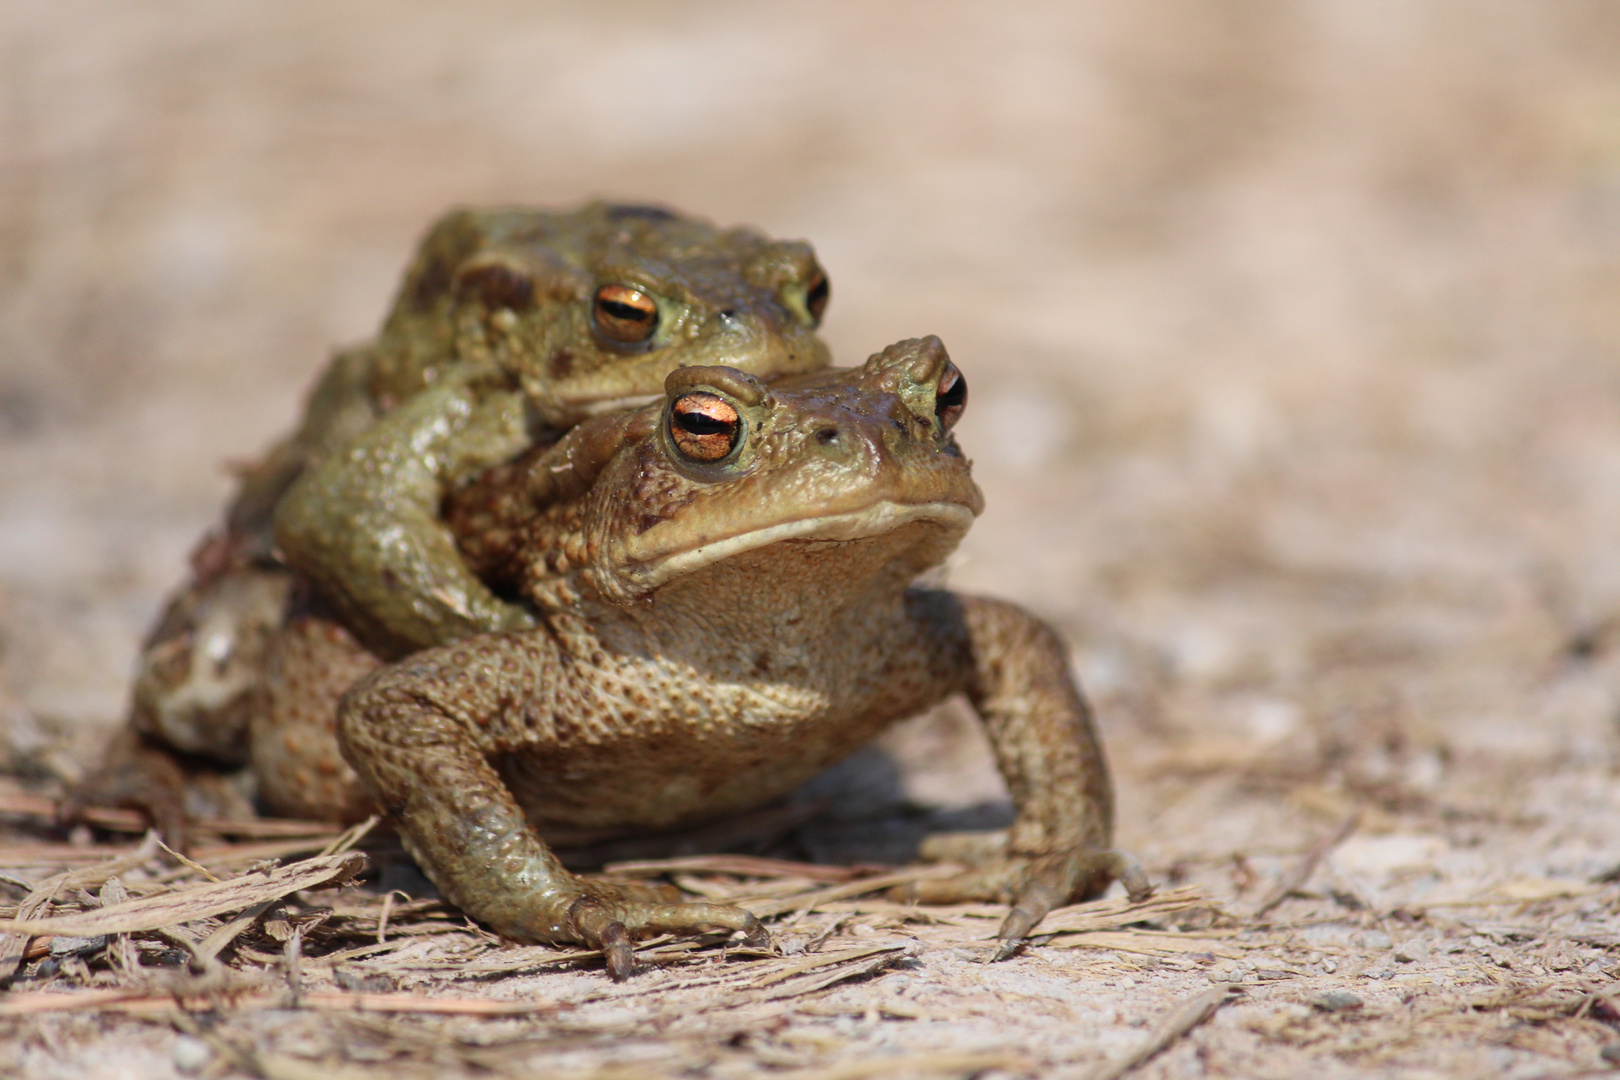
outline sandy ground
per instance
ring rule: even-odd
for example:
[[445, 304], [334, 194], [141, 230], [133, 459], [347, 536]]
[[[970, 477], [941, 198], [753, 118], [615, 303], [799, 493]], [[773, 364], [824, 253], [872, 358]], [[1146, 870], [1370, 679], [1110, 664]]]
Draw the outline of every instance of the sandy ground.
[[[1620, 1050], [1620, 349], [1620, 10], [1605, 2], [1145, 0], [1129, 4], [437, 3], [17, 3], [0, 6], [0, 703], [13, 789], [47, 792], [85, 766], [119, 718], [136, 641], [230, 486], [224, 463], [251, 456], [288, 425], [331, 346], [372, 332], [420, 229], [451, 203], [570, 205], [596, 194], [640, 198], [814, 242], [834, 284], [826, 335], [847, 364], [900, 337], [940, 333], [974, 386], [962, 433], [990, 505], [950, 571], [953, 585], [1018, 599], [1063, 628], [1099, 710], [1120, 785], [1120, 838], [1161, 882], [1199, 885], [1234, 957], [1043, 947], [991, 968], [926, 942], [889, 973], [835, 986], [754, 1026], [659, 1026], [687, 989], [581, 1006], [602, 1039], [507, 1020], [467, 1039], [530, 1039], [504, 1065], [458, 1059], [443, 1070], [537, 1068], [559, 1075], [1074, 1075], [1127, 1053], [1181, 1002], [1228, 982], [1237, 994], [1138, 1072], [1143, 1076], [1575, 1076], [1615, 1067]], [[81, 1015], [0, 1019], [0, 1069], [31, 1076], [160, 1076], [237, 1069], [163, 1019]], [[843, 778], [848, 787], [900, 765], [886, 792], [972, 815], [1001, 795], [971, 731], [943, 720], [905, 733]], [[250, 1022], [281, 1062], [373, 1061], [302, 1013], [277, 1010]], [[486, 994], [592, 995], [603, 976], [588, 970], [495, 979]], [[1286, 900], [1256, 914], [1311, 848], [1359, 812], [1355, 829]], [[898, 940], [910, 924], [875, 915], [869, 933]], [[1362, 1007], [1332, 1010], [1327, 991], [1354, 993]], [[849, 845], [861, 822], [820, 827]]]

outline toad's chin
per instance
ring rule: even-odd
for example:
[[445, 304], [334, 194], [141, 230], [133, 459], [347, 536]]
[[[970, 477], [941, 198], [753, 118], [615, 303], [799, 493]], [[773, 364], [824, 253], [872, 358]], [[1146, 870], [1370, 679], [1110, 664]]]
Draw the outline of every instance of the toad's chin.
[[783, 541], [853, 541], [879, 536], [907, 526], [926, 522], [935, 526], [938, 541], [948, 550], [968, 531], [977, 513], [972, 507], [955, 502], [940, 501], [911, 504], [881, 501], [859, 510], [782, 522], [770, 526], [720, 538], [623, 567], [617, 575], [629, 592], [644, 594], [678, 578], [730, 558]]

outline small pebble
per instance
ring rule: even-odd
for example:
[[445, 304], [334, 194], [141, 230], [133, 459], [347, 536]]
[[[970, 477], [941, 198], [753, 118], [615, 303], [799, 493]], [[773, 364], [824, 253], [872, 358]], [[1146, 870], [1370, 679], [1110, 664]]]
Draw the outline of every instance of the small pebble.
[[187, 1035], [181, 1035], [176, 1040], [172, 1054], [176, 1070], [186, 1074], [194, 1074], [200, 1071], [210, 1062], [214, 1051], [203, 1040]]
[[1402, 944], [1395, 949], [1393, 956], [1396, 961], [1406, 963], [1416, 962], [1427, 958], [1429, 954], [1429, 949], [1426, 943], [1419, 939], [1415, 939]]
[[1351, 1011], [1363, 1008], [1363, 1001], [1354, 994], [1344, 991], [1329, 991], [1319, 996], [1312, 1001], [1313, 1006], [1322, 1011], [1332, 1013]]
[[363, 971], [343, 970], [334, 971], [334, 979], [341, 988], [352, 991], [384, 993], [394, 991], [396, 987], [394, 980], [384, 973], [367, 973]]

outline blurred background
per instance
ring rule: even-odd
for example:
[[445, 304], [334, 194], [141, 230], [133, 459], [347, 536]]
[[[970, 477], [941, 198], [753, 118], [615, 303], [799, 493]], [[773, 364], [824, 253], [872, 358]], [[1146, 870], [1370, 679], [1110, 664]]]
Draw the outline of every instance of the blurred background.
[[[1065, 630], [1099, 709], [1120, 776], [1124, 838], [1159, 869], [1365, 806], [1465, 845], [1467, 822], [1504, 823], [1527, 806], [1564, 830], [1526, 846], [1545, 866], [1594, 867], [1615, 850], [1619, 745], [1610, 633], [1620, 600], [1620, 10], [1605, 0], [1154, 0], [1038, 3], [388, 3], [15, 0], [0, 7], [0, 698], [14, 752], [71, 774], [119, 719], [136, 642], [229, 490], [228, 462], [251, 458], [288, 427], [332, 347], [373, 333], [420, 232], [450, 204], [571, 206], [596, 195], [649, 201], [815, 243], [834, 287], [826, 334], [844, 364], [905, 336], [941, 334], [974, 388], [962, 432], [990, 505], [950, 571], [952, 583], [1021, 600]], [[972, 801], [995, 793], [985, 762], [931, 728], [897, 743], [902, 760], [961, 768], [907, 780], [917, 797]]]

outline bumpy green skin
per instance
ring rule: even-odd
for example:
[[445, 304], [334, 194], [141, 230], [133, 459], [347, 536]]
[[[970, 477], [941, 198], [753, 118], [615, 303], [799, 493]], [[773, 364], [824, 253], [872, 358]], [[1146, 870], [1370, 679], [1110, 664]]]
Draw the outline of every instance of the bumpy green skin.
[[[631, 940], [653, 932], [730, 928], [763, 935], [749, 913], [728, 906], [675, 904], [642, 890], [582, 881], [565, 871], [541, 838], [547, 828], [658, 830], [752, 808], [788, 791], [897, 721], [961, 692], [982, 716], [1018, 813], [999, 853], [982, 866], [919, 891], [924, 900], [997, 899], [1015, 904], [1001, 932], [1008, 952], [1050, 908], [1123, 877], [1134, 896], [1148, 888], [1132, 863], [1110, 849], [1113, 792], [1097, 735], [1055, 634], [1016, 606], [909, 585], [952, 550], [983, 503], [968, 466], [936, 415], [934, 394], [948, 362], [936, 338], [895, 345], [861, 368], [765, 386], [725, 368], [684, 371], [669, 378], [670, 403], [693, 388], [721, 395], [735, 406], [747, 434], [726, 462], [693, 465], [673, 448], [666, 409], [586, 423], [525, 469], [506, 470], [453, 500], [448, 513], [475, 564], [493, 580], [528, 594], [542, 617], [535, 630], [484, 635], [420, 653], [362, 679], [342, 700], [338, 742], [364, 787], [398, 823], [409, 849], [450, 900], [505, 935], [522, 941], [576, 941], [603, 948], [615, 977], [629, 973]], [[552, 480], [560, 460], [595, 480], [578, 498], [560, 498]]]

